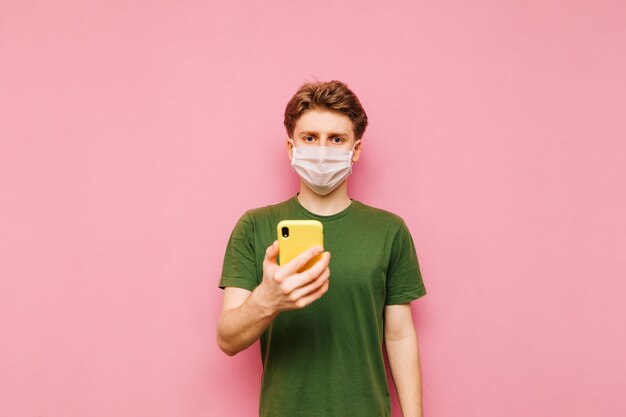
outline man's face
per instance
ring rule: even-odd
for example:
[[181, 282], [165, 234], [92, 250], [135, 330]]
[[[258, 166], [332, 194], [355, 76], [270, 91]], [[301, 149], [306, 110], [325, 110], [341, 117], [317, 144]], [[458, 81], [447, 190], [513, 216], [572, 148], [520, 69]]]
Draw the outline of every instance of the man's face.
[[[350, 151], [354, 146], [353, 162], [358, 160], [360, 152], [360, 141], [355, 140], [353, 123], [347, 116], [333, 111], [315, 109], [307, 111], [300, 116], [295, 125], [293, 137], [293, 142], [296, 147], [305, 146], [327, 146]], [[292, 144], [288, 140], [288, 151], [290, 160], [292, 156]]]

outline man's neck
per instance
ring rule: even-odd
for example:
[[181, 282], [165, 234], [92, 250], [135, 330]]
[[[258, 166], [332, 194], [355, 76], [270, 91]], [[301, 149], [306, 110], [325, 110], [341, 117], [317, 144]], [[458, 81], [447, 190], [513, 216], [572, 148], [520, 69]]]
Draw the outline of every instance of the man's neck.
[[343, 182], [340, 186], [327, 195], [322, 196], [314, 192], [305, 184], [300, 180], [300, 192], [298, 195], [298, 201], [307, 210], [315, 214], [325, 216], [332, 215], [340, 212], [345, 209], [351, 204], [351, 200], [348, 196], [347, 191], [347, 180]]

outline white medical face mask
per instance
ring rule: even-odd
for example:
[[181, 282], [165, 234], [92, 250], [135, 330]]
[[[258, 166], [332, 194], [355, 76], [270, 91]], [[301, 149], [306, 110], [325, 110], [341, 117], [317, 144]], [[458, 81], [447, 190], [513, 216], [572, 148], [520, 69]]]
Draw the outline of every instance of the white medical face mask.
[[350, 151], [343, 149], [338, 149], [331, 146], [303, 146], [295, 147], [294, 141], [291, 140], [293, 146], [292, 153], [291, 165], [295, 171], [310, 188], [319, 195], [327, 195], [335, 189], [349, 176], [352, 171], [352, 159], [354, 147]]

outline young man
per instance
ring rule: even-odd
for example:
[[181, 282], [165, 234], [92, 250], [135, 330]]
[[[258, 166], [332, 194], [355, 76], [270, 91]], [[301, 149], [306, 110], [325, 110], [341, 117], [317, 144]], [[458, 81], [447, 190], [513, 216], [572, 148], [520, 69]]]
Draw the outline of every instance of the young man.
[[[421, 381], [417, 340], [409, 302], [426, 294], [411, 236], [403, 220], [390, 212], [371, 207], [348, 197], [347, 178], [361, 153], [361, 139], [368, 122], [366, 114], [355, 94], [341, 81], [305, 83], [287, 104], [284, 122], [288, 134], [287, 151], [293, 167], [300, 177], [300, 192], [285, 202], [248, 211], [239, 219], [228, 242], [219, 286], [224, 289], [223, 307], [218, 326], [218, 344], [225, 353], [233, 355], [245, 349], [260, 338], [263, 373], [259, 415], [275, 417], [314, 417], [337, 416], [381, 417], [390, 415], [390, 403], [382, 347], [384, 341], [391, 371], [404, 417], [422, 416]], [[278, 252], [276, 229], [278, 221], [313, 218], [323, 223], [325, 248], [313, 247], [281, 267], [276, 262]], [[322, 258], [311, 268], [301, 273], [296, 273], [306, 262], [323, 251]]]

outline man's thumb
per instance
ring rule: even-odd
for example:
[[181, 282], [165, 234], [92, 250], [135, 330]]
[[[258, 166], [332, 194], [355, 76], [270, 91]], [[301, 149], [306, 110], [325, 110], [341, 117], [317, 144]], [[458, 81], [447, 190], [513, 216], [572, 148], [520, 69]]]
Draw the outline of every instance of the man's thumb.
[[276, 239], [271, 245], [267, 248], [265, 256], [265, 260], [268, 261], [275, 263], [276, 262], [276, 258], [279, 252], [278, 243]]

